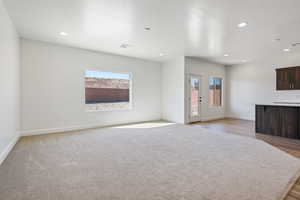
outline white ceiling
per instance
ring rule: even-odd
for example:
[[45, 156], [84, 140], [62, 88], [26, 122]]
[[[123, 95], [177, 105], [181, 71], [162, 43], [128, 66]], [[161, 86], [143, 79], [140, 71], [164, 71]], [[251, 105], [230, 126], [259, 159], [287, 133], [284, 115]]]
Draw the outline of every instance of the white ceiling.
[[[200, 57], [216, 62], [227, 64], [236, 64], [245, 59], [250, 62], [265, 57], [288, 54], [281, 49], [290, 47], [292, 42], [300, 42], [300, 0], [294, 0], [4, 0], [4, 1], [20, 35], [25, 38], [45, 41], [77, 47], [158, 61], [163, 61], [181, 55]], [[237, 24], [245, 20], [249, 25], [243, 28], [237, 28]], [[292, 49], [291, 53], [300, 52], [300, 45]], [[122, 43], [133, 45], [128, 48], [119, 48]], [[61, 31], [68, 33], [68, 36], [60, 36]], [[146, 31], [143, 27], [151, 27], [152, 31]], [[225, 53], [230, 55], [224, 58]], [[275, 41], [278, 37], [281, 41]], [[164, 56], [159, 55], [164, 52]]]

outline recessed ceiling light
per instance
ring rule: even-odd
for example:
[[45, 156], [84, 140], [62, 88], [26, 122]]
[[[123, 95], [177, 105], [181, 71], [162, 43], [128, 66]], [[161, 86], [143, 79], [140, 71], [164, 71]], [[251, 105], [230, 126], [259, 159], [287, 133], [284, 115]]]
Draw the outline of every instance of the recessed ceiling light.
[[60, 35], [63, 36], [67, 36], [69, 34], [65, 32], [60, 32]]
[[159, 56], [161, 56], [161, 57], [165, 55], [164, 53], [160, 53]]
[[228, 57], [230, 55], [228, 54], [224, 54], [224, 57]]
[[246, 60], [242, 60], [243, 63], [246, 63], [248, 61]]
[[144, 27], [145, 30], [150, 31], [151, 29], [151, 27]]
[[242, 22], [238, 24], [238, 27], [241, 28], [245, 27], [249, 24], [246, 22]]
[[285, 52], [290, 52], [292, 50], [290, 48], [286, 48], [282, 50]]

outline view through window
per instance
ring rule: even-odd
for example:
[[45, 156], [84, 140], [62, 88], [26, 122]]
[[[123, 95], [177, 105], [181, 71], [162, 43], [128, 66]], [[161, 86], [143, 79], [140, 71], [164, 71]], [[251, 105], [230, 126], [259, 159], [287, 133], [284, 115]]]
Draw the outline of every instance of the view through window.
[[209, 78], [209, 106], [222, 106], [222, 78], [218, 78], [213, 77]]
[[131, 74], [125, 73], [102, 72], [98, 71], [90, 70], [85, 70], [85, 102], [88, 107], [88, 110], [103, 111], [116, 110], [129, 109], [131, 106], [130, 90], [131, 88]]
[[190, 85], [191, 91], [191, 105], [190, 114], [192, 117], [200, 115], [199, 114], [199, 99], [199, 91], [200, 93], [199, 83], [200, 79], [197, 77], [191, 77], [190, 80], [191, 87]]

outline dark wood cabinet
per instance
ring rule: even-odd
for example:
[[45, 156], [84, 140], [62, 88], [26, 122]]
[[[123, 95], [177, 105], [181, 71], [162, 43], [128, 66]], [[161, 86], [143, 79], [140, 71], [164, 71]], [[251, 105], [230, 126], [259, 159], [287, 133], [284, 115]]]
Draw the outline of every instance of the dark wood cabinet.
[[297, 69], [296, 67], [295, 74], [295, 89], [300, 89], [300, 67], [298, 67]]
[[272, 107], [265, 107], [264, 110], [264, 129], [269, 134], [275, 135], [276, 136], [280, 136], [281, 127], [279, 126], [282, 125], [278, 122], [280, 122], [281, 114], [280, 109], [279, 111], [278, 107], [274, 107], [270, 106]]
[[280, 107], [280, 132], [278, 136], [289, 138], [299, 139], [300, 138], [299, 129], [299, 108], [295, 107]]
[[300, 107], [287, 106], [265, 105], [256, 105], [256, 132], [271, 135], [289, 138], [296, 139], [300, 139]]
[[300, 90], [300, 67], [289, 67], [287, 68], [282, 68], [276, 69], [276, 89], [279, 90]]
[[264, 131], [265, 129], [265, 114], [264, 110], [265, 112], [265, 107], [260, 105], [256, 105], [255, 116], [255, 128], [256, 132], [261, 133], [266, 132]]

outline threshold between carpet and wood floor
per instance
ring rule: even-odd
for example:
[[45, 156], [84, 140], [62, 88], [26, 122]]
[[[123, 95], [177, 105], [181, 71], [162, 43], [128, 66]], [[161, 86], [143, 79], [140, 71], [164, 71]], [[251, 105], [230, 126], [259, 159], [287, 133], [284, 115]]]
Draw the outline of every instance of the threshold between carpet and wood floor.
[[[235, 119], [231, 118], [225, 118], [227, 119], [216, 120], [205, 122], [197, 122], [192, 125], [198, 125], [204, 128], [232, 133], [253, 137], [260, 139], [286, 152], [300, 159], [300, 141], [273, 136], [266, 135], [255, 133], [255, 122], [246, 120]], [[284, 200], [300, 200], [300, 177], [291, 189], [287, 195]]]

